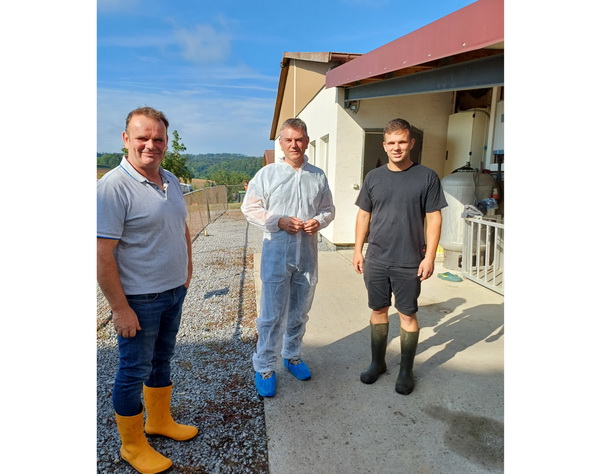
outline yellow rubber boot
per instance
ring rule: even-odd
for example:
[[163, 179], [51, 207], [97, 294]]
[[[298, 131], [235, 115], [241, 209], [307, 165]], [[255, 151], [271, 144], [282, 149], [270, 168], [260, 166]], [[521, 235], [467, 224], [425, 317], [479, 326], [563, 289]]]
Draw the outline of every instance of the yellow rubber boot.
[[189, 440], [198, 434], [198, 429], [193, 426], [176, 423], [172, 418], [170, 410], [172, 388], [172, 384], [166, 387], [154, 388], [144, 385], [143, 390], [147, 417], [146, 418], [145, 430], [148, 435], [161, 435], [179, 441]]
[[120, 451], [121, 457], [140, 473], [147, 474], [153, 474], [162, 472], [168, 469], [172, 466], [171, 460], [162, 455], [153, 449], [149, 444], [144, 434], [143, 410], [140, 414], [133, 416], [121, 416], [115, 413], [118, 429], [122, 444]]

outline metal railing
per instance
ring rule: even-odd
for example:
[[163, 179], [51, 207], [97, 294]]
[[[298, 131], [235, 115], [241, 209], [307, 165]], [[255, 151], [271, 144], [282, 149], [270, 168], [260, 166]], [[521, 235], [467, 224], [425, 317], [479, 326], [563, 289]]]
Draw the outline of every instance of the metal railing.
[[501, 221], [501, 217], [495, 218], [477, 217], [475, 218], [465, 218], [465, 229], [463, 245], [463, 257], [462, 262], [463, 276], [503, 295], [504, 291], [504, 225]]
[[[212, 187], [204, 188], [185, 194], [184, 194], [188, 215], [186, 221], [190, 230], [192, 241], [202, 232], [206, 226], [227, 211], [228, 207], [228, 191], [227, 186], [222, 185]], [[98, 329], [107, 324], [110, 319], [110, 308], [107, 301], [97, 285], [97, 327]]]

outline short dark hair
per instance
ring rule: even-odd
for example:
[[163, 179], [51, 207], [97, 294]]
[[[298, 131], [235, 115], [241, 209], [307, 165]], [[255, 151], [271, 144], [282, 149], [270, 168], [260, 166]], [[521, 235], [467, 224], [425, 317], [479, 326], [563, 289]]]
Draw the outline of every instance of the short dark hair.
[[411, 134], [411, 126], [409, 122], [401, 118], [396, 118], [388, 122], [388, 123], [383, 130], [384, 136], [400, 130], [407, 131], [410, 138]]
[[288, 118], [282, 125], [280, 129], [280, 133], [286, 128], [291, 128], [295, 130], [300, 130], [304, 133], [305, 137], [308, 137], [307, 128], [306, 123], [302, 120], [298, 118]]
[[157, 110], [151, 107], [141, 107], [130, 111], [126, 119], [126, 123], [125, 130], [127, 131], [128, 126], [130, 121], [133, 116], [137, 115], [141, 115], [153, 119], [157, 121], [162, 121], [164, 124], [167, 131], [168, 129], [169, 123], [166, 117], [163, 112]]

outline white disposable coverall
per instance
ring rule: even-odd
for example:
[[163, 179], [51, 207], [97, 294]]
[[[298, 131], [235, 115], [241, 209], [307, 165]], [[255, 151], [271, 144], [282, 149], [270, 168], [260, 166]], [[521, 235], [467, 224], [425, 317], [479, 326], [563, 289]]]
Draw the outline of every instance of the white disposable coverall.
[[[322, 170], [308, 163], [305, 155], [304, 162], [298, 171], [281, 158], [261, 169], [249, 183], [241, 209], [249, 222], [261, 228], [264, 232], [260, 274], [262, 282], [260, 313], [257, 323], [258, 340], [252, 363], [256, 372], [266, 372], [275, 370], [278, 350], [282, 344], [281, 356], [286, 359], [300, 357], [302, 340], [317, 281], [318, 253], [317, 233], [310, 235], [303, 231], [292, 235], [278, 227], [278, 220], [283, 217], [296, 217], [304, 221], [315, 219], [320, 223], [319, 230], [324, 228], [334, 219], [335, 209], [326, 176]], [[281, 344], [281, 328], [286, 329]]]

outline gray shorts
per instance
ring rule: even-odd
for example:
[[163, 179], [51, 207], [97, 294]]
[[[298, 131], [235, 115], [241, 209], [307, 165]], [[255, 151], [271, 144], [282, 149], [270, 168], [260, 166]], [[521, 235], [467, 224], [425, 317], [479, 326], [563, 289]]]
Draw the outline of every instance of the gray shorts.
[[401, 313], [405, 315], [410, 315], [415, 314], [418, 310], [418, 306], [417, 302], [421, 289], [421, 282], [419, 277], [417, 276], [418, 268], [413, 268], [390, 266], [383, 265], [368, 259], [364, 259], [364, 280], [368, 295], [368, 305], [371, 310], [378, 310], [391, 306], [391, 295], [394, 294], [395, 308]]

